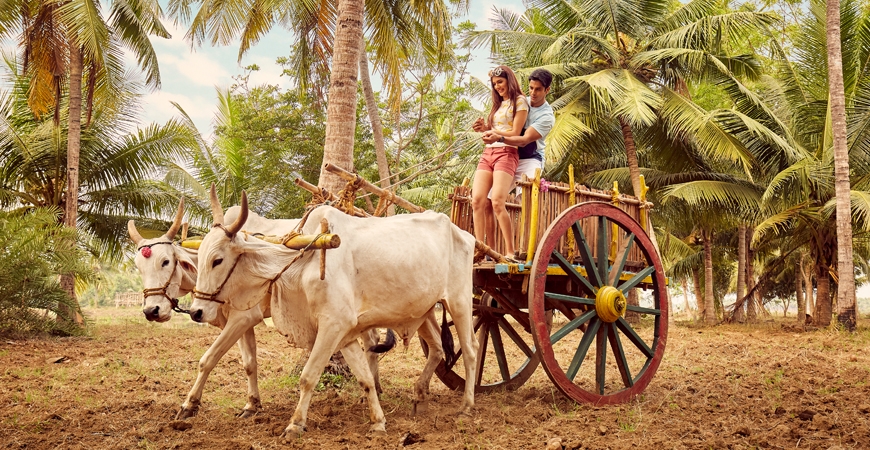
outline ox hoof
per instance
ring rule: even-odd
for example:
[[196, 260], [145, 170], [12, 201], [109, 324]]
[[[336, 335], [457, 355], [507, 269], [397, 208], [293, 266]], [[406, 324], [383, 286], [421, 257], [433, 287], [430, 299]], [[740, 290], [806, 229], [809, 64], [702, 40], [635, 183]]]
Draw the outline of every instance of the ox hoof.
[[412, 415], [415, 416], [419, 414], [424, 414], [428, 413], [429, 405], [428, 401], [418, 401], [413, 403], [412, 410]]
[[305, 432], [305, 427], [293, 424], [291, 424], [283, 432], [281, 437], [286, 440], [295, 439], [301, 436]]
[[384, 436], [386, 435], [385, 424], [381, 423], [377, 424], [374, 424], [370, 427], [369, 432], [370, 435], [375, 436]]
[[258, 411], [256, 410], [251, 410], [245, 409], [236, 417], [244, 419], [252, 417], [256, 415]]
[[182, 407], [176, 415], [175, 420], [185, 420], [192, 417], [196, 416], [198, 412], [198, 408], [186, 408]]

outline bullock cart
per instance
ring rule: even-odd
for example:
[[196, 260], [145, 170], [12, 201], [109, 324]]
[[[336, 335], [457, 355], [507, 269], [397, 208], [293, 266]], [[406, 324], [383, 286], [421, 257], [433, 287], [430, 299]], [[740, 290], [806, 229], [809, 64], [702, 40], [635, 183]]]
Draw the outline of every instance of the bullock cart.
[[[656, 372], [665, 350], [668, 321], [667, 282], [659, 255], [649, 235], [649, 202], [645, 202], [645, 187], [639, 198], [620, 194], [617, 185], [610, 191], [600, 191], [576, 184], [547, 182], [538, 177], [520, 182], [522, 194], [509, 199], [508, 207], [514, 221], [515, 247], [523, 250], [517, 263], [500, 255], [503, 240], [497, 235], [495, 249], [478, 242], [478, 257], [474, 266], [474, 328], [479, 346], [475, 392], [518, 389], [530, 378], [540, 363], [555, 386], [566, 396], [580, 403], [613, 404], [625, 402], [642, 393]], [[454, 188], [450, 217], [454, 224], [471, 233], [473, 228], [468, 184]], [[326, 169], [338, 174], [354, 184], [414, 212], [422, 209], [345, 171], [328, 165]], [[452, 366], [443, 360], [435, 373], [450, 389], [463, 390], [466, 382], [460, 361]], [[641, 300], [635, 305], [628, 304], [632, 289]], [[453, 326], [447, 316], [445, 326]]]

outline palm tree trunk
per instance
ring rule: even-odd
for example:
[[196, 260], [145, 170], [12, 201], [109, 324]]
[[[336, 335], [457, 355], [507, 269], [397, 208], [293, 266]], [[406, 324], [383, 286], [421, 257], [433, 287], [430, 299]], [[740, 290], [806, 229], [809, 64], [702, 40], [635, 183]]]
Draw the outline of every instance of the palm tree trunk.
[[639, 196], [641, 192], [641, 187], [639, 165], [636, 146], [631, 127], [629, 123], [624, 118], [620, 117], [619, 119], [623, 136], [629, 172], [633, 190], [635, 196]]
[[734, 320], [738, 322], [745, 322], [745, 307], [741, 301], [746, 294], [746, 255], [747, 251], [746, 240], [746, 224], [741, 223], [738, 228], [738, 260], [737, 275], [736, 298], [735, 309], [733, 315]]
[[693, 268], [692, 272], [694, 293], [696, 300], [698, 310], [697, 319], [702, 321], [705, 316], [705, 310], [704, 296], [701, 290], [701, 279], [699, 271], [697, 268]]
[[837, 321], [849, 331], [856, 331], [856, 292], [853, 262], [850, 198], [849, 161], [847, 142], [846, 107], [845, 101], [840, 26], [840, 0], [827, 0], [826, 25], [829, 90], [829, 97], [831, 104], [831, 110], [835, 175], [837, 252], [838, 281], [837, 296]]
[[705, 304], [703, 317], [706, 324], [711, 325], [716, 324], [716, 317], [713, 294], [713, 273], [712, 250], [712, 231], [702, 230], [704, 253], [705, 281], [704, 305]]
[[830, 287], [830, 278], [827, 264], [821, 262], [816, 264], [816, 275], [817, 289], [816, 300], [815, 323], [819, 326], [826, 327], [830, 324], [832, 317], [831, 305], [832, 306]]
[[[328, 95], [327, 116], [323, 164], [330, 163], [352, 172], [357, 99], [357, 77], [359, 65], [359, 53], [363, 36], [363, 0], [339, 0], [337, 5], [338, 15], [335, 32], [334, 47]], [[322, 167], [318, 185], [336, 194], [345, 184], [340, 177], [329, 172]]]
[[682, 283], [684, 302], [684, 308], [687, 315], [691, 320], [693, 315], [691, 307], [689, 301], [688, 288], [689, 290], [688, 281], [688, 277], [682, 277]]
[[[388, 189], [390, 184], [390, 170], [386, 156], [382, 124], [379, 113], [379, 109], [374, 96], [369, 70], [365, 44], [365, 38], [361, 42], [359, 66], [360, 79], [364, 95], [366, 108], [372, 128], [377, 163], [380, 180], [380, 186], [385, 189]], [[395, 214], [395, 206], [391, 205], [387, 208], [386, 215], [390, 216]]]
[[[75, 44], [71, 45], [69, 69], [70, 73], [68, 131], [67, 166], [67, 182], [64, 221], [65, 225], [72, 228], [77, 228], [77, 214], [79, 187], [79, 170], [81, 131], [82, 83], [82, 74], [83, 66], [81, 49]], [[72, 299], [76, 299], [74, 275], [62, 273], [60, 283], [63, 288]], [[57, 317], [61, 320], [71, 319], [80, 324], [82, 323], [81, 317], [77, 311], [69, 311], [66, 306], [60, 305], [61, 314]]]
[[[747, 245], [746, 256], [746, 268], [745, 277], [748, 291], [754, 289], [756, 282], [754, 276], [754, 252], [749, 244]], [[747, 321], [753, 322], [757, 320], [757, 299], [759, 293], [755, 292], [745, 300]], [[747, 227], [745, 234], [747, 242], [751, 242], [751, 237], [755, 230], [751, 227]]]
[[808, 264], [804, 269], [802, 274], [804, 282], [804, 289], [806, 300], [806, 308], [807, 312], [811, 317], [811, 321], [814, 321], [815, 311], [814, 290], [812, 281], [813, 271], [814, 270], [812, 265]]
[[798, 258], [795, 269], [795, 288], [797, 307], [797, 320], [799, 324], [803, 324], [806, 316], [806, 300], [803, 294], [803, 282], [802, 278], [803, 270], [802, 258]]

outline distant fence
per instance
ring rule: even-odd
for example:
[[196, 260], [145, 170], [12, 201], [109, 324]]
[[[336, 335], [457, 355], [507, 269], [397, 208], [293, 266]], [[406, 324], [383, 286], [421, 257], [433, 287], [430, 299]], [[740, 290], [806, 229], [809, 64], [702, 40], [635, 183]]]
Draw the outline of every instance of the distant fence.
[[144, 302], [143, 293], [141, 292], [125, 292], [123, 293], [116, 293], [114, 300], [115, 307], [135, 307], [142, 306]]

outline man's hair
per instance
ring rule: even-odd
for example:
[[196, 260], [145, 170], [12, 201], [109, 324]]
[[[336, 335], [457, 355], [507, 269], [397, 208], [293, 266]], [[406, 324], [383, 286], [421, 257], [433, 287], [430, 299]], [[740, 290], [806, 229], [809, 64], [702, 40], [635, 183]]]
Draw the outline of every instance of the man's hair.
[[529, 76], [529, 81], [535, 80], [541, 83], [545, 89], [550, 87], [553, 78], [552, 74], [548, 70], [539, 68], [534, 70]]

